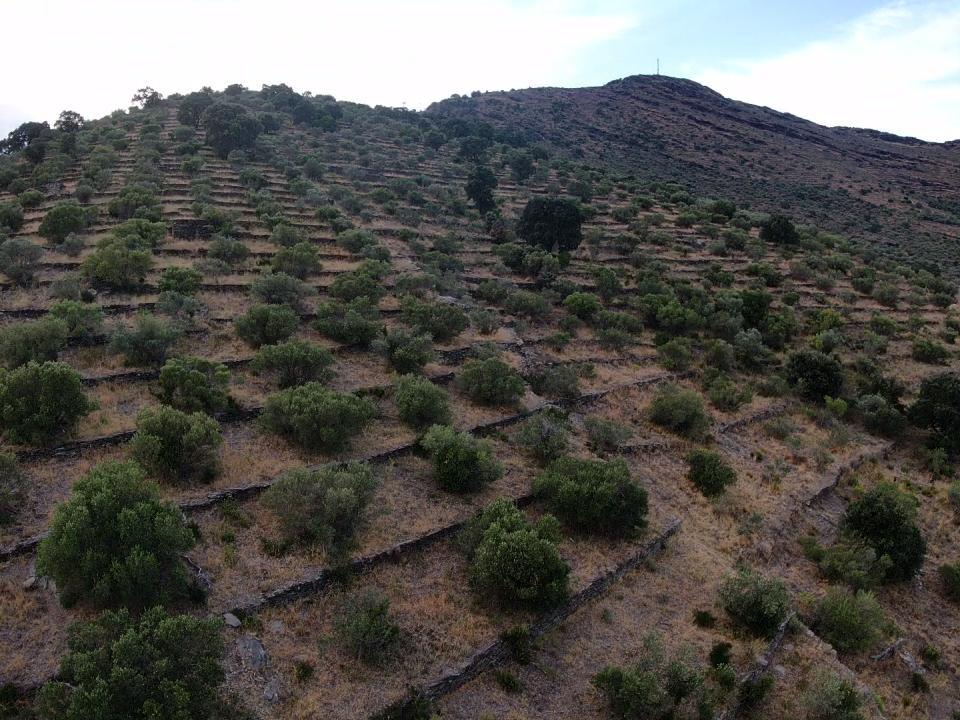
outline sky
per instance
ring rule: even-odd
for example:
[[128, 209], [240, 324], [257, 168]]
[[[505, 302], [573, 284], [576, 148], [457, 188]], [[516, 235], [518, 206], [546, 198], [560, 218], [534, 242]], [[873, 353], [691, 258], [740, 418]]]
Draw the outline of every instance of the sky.
[[451, 94], [543, 86], [585, 87], [636, 74], [660, 73], [696, 80], [727, 96], [794, 114], [822, 124], [867, 127], [933, 141], [960, 139], [960, 0], [901, 0], [893, 3], [862, 0], [525, 0], [269, 0], [85, 0], [0, 0], [6, 29], [0, 53], [0, 137], [25, 120], [54, 120], [62, 109], [72, 109], [91, 119], [128, 106], [135, 90], [147, 84], [166, 94], [239, 83], [255, 89], [266, 83], [287, 83], [296, 89], [352, 101], [420, 109]]

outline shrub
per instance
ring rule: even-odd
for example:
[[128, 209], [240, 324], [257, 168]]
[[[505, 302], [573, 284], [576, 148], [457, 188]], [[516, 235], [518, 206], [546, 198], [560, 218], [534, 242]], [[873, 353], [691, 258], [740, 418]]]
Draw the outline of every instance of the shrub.
[[458, 335], [470, 325], [467, 315], [459, 308], [454, 305], [437, 302], [426, 302], [412, 296], [405, 296], [401, 302], [401, 313], [403, 321], [410, 325], [420, 332], [430, 334], [436, 341], [443, 342], [450, 340]]
[[187, 615], [168, 615], [164, 609], [156, 607], [143, 614], [137, 621], [128, 610], [109, 611], [90, 622], [79, 622], [70, 626], [68, 633], [68, 651], [62, 660], [57, 680], [48, 682], [41, 690], [38, 705], [41, 716], [50, 720], [69, 720], [81, 718], [177, 718], [181, 720], [196, 720], [212, 717], [217, 703], [217, 687], [225, 677], [220, 663], [224, 649], [217, 619], [200, 619]]
[[955, 602], [960, 602], [960, 562], [952, 564], [942, 564], [938, 569], [938, 573], [942, 581], [945, 595], [951, 600]]
[[433, 358], [433, 345], [431, 336], [427, 334], [412, 334], [402, 329], [391, 329], [386, 331], [384, 337], [375, 344], [376, 349], [384, 355], [392, 368], [398, 372], [405, 374], [419, 372], [427, 362]]
[[533, 526], [508, 500], [498, 500], [467, 526], [462, 541], [471, 557], [470, 580], [473, 589], [483, 598], [492, 599], [509, 606], [551, 606], [563, 601], [567, 595], [569, 567], [560, 555], [556, 545], [558, 533], [555, 520], [547, 515]]
[[220, 411], [227, 407], [229, 399], [227, 392], [230, 374], [226, 366], [217, 362], [195, 357], [170, 358], [160, 370], [157, 387], [154, 393], [160, 402], [185, 412], [201, 411], [211, 413]]
[[738, 623], [757, 635], [770, 637], [774, 634], [786, 616], [789, 609], [789, 596], [785, 585], [781, 580], [768, 579], [753, 569], [743, 568], [723, 582], [719, 591], [719, 601], [724, 610]]
[[46, 213], [39, 227], [39, 234], [50, 242], [57, 244], [62, 243], [69, 234], [82, 232], [86, 228], [88, 216], [81, 205], [75, 201], [65, 201], [56, 205]]
[[314, 469], [297, 468], [284, 473], [264, 494], [262, 502], [266, 508], [275, 514], [286, 542], [318, 543], [332, 555], [338, 556], [350, 548], [365, 509], [372, 498], [377, 486], [376, 478], [368, 465], [359, 462], [343, 466]]
[[632, 535], [645, 527], [648, 504], [646, 491], [632, 481], [627, 463], [621, 459], [608, 461], [561, 458], [552, 462], [534, 481], [534, 491], [546, 497], [551, 511], [565, 523], [580, 530], [610, 535]]
[[852, 683], [833, 674], [819, 673], [804, 694], [802, 698], [802, 704], [806, 712], [807, 720], [864, 720], [859, 710], [863, 702], [860, 693]]
[[225, 160], [233, 150], [248, 150], [253, 148], [257, 138], [263, 129], [262, 123], [242, 106], [230, 103], [216, 102], [204, 110], [201, 116], [201, 124], [205, 130], [207, 143], [213, 148], [218, 157]]
[[842, 538], [829, 548], [822, 548], [808, 542], [804, 549], [806, 554], [818, 563], [820, 570], [829, 581], [844, 582], [855, 590], [872, 588], [882, 582], [892, 563], [888, 556], [878, 557], [875, 550], [854, 536], [853, 538]]
[[706, 393], [712, 405], [722, 411], [731, 412], [736, 410], [742, 405], [751, 401], [753, 396], [749, 388], [739, 388], [727, 375], [718, 375], [709, 383]]
[[133, 328], [117, 327], [113, 333], [110, 344], [111, 351], [123, 355], [125, 364], [132, 366], [143, 366], [163, 363], [171, 347], [182, 335], [182, 329], [141, 311], [136, 317]]
[[12, 324], [0, 329], [0, 360], [6, 368], [15, 368], [32, 361], [39, 362], [56, 360], [59, 352], [67, 345], [68, 329], [66, 322], [56, 318], [48, 317], [39, 320]]
[[400, 376], [395, 382], [394, 399], [401, 421], [416, 428], [423, 428], [432, 425], [449, 425], [453, 421], [447, 392], [425, 378], [409, 374]]
[[843, 387], [843, 371], [840, 362], [829, 355], [813, 350], [800, 350], [791, 354], [786, 365], [786, 381], [804, 398], [821, 403], [826, 396], [839, 397]]
[[471, 360], [466, 362], [458, 378], [458, 384], [465, 394], [476, 402], [486, 405], [504, 405], [517, 403], [524, 391], [524, 383], [519, 374], [504, 362], [496, 358], [489, 358], [485, 360]]
[[919, 427], [933, 431], [933, 443], [951, 453], [960, 452], [960, 375], [954, 372], [948, 372], [924, 379], [921, 384], [917, 399], [909, 410], [909, 419]]
[[694, 438], [702, 437], [706, 432], [709, 426], [709, 419], [703, 408], [703, 402], [698, 394], [690, 390], [682, 389], [675, 385], [665, 385], [658, 391], [650, 405], [650, 418], [652, 422], [671, 431], [687, 437]]
[[152, 188], [142, 184], [133, 184], [125, 187], [109, 202], [108, 211], [114, 217], [124, 220], [132, 218], [140, 218], [158, 222], [161, 217], [161, 210], [159, 202]]
[[131, 456], [144, 468], [153, 475], [171, 482], [204, 481], [212, 479], [219, 471], [219, 451], [223, 442], [218, 422], [202, 412], [185, 413], [167, 406], [142, 409], [137, 418], [137, 430], [130, 442]]
[[145, 608], [184, 596], [189, 587], [179, 555], [194, 546], [194, 536], [184, 524], [182, 512], [171, 503], [161, 501], [158, 486], [144, 479], [144, 473], [135, 463], [110, 461], [96, 467], [74, 484], [71, 498], [56, 509], [49, 535], [41, 542], [38, 552], [38, 571], [53, 578], [60, 593], [61, 602], [68, 607], [81, 599], [95, 606], [124, 606], [133, 609]]
[[549, 408], [529, 418], [522, 423], [517, 434], [517, 443], [529, 452], [540, 464], [546, 464], [563, 456], [567, 451], [569, 444], [569, 429], [567, 420], [562, 412]]
[[0, 230], [5, 229], [11, 232], [16, 232], [22, 227], [24, 219], [22, 206], [17, 201], [0, 203]]
[[379, 273], [366, 269], [362, 266], [355, 270], [338, 274], [329, 289], [329, 295], [344, 302], [349, 302], [358, 298], [367, 298], [374, 303], [380, 299], [385, 293]]
[[51, 307], [49, 313], [52, 317], [62, 321], [66, 324], [68, 337], [89, 341], [101, 334], [102, 328], [103, 313], [99, 307], [79, 302], [75, 300], [60, 300]]
[[287, 339], [295, 332], [299, 322], [299, 318], [296, 312], [290, 307], [286, 305], [255, 304], [246, 313], [235, 320], [235, 329], [238, 336], [251, 346], [255, 348], [280, 342]]
[[900, 435], [906, 427], [907, 421], [905, 416], [883, 396], [870, 394], [862, 396], [857, 400], [856, 408], [867, 429], [888, 437], [895, 437]]
[[263, 274], [252, 283], [250, 289], [251, 296], [261, 303], [276, 305], [286, 305], [296, 310], [300, 309], [302, 300], [312, 292], [311, 288], [298, 279], [282, 272]]
[[200, 288], [203, 277], [201, 273], [195, 269], [184, 267], [168, 267], [162, 271], [158, 287], [161, 292], [177, 292], [186, 295], [194, 295]]
[[25, 478], [18, 465], [15, 454], [8, 452], [0, 452], [0, 526], [10, 523], [18, 512], [24, 497], [24, 486]]
[[105, 241], [100, 243], [95, 251], [84, 259], [81, 268], [82, 273], [92, 284], [118, 291], [127, 291], [136, 289], [144, 283], [146, 276], [153, 264], [151, 252], [141, 249], [131, 249], [122, 241], [109, 238]]
[[366, 590], [352, 595], [347, 599], [336, 621], [336, 630], [339, 640], [348, 651], [358, 659], [369, 664], [379, 664], [398, 642], [400, 635], [400, 628], [391, 618], [389, 612], [389, 599], [379, 590]]
[[945, 364], [950, 357], [951, 354], [949, 350], [941, 344], [926, 338], [918, 338], [913, 341], [911, 351], [911, 356], [915, 361], [931, 364]]
[[310, 381], [325, 382], [334, 375], [330, 367], [335, 360], [327, 348], [309, 342], [299, 341], [290, 341], [261, 347], [250, 366], [254, 373], [268, 372], [276, 375], [280, 388], [287, 388], [303, 384]]
[[222, 261], [232, 266], [238, 265], [244, 262], [249, 256], [250, 252], [248, 247], [242, 242], [229, 237], [217, 237], [210, 244], [207, 251], [207, 257], [213, 259]]
[[335, 392], [326, 388], [318, 382], [310, 382], [299, 386], [283, 390], [268, 397], [261, 418], [262, 425], [271, 432], [285, 436], [302, 447], [312, 451], [333, 452], [341, 449], [348, 444], [350, 437], [360, 432], [376, 414], [376, 408], [371, 401], [351, 394]]
[[815, 612], [815, 627], [819, 635], [841, 652], [856, 652], [866, 650], [874, 646], [883, 635], [883, 627], [886, 622], [882, 607], [871, 592], [860, 590], [853, 593], [841, 588], [830, 588], [817, 605]]
[[34, 278], [43, 252], [41, 247], [24, 238], [13, 238], [3, 241], [0, 245], [0, 271], [9, 277], [11, 281], [21, 285], [29, 284]]
[[347, 344], [368, 347], [381, 332], [383, 327], [376, 304], [366, 297], [359, 297], [345, 304], [340, 302], [326, 301], [319, 303], [317, 307], [317, 317], [314, 323], [314, 328], [323, 335]]
[[890, 565], [884, 577], [885, 582], [907, 581], [917, 574], [922, 566], [926, 548], [926, 544], [916, 523], [916, 500], [889, 482], [881, 482], [848, 506], [842, 525], [843, 533], [861, 540], [875, 551], [878, 558], [886, 556], [890, 559]]
[[783, 245], [796, 245], [799, 241], [799, 235], [793, 223], [788, 217], [781, 215], [772, 215], [760, 225], [760, 239], [771, 243]]
[[706, 496], [711, 497], [722, 494], [728, 486], [736, 482], [736, 472], [723, 459], [718, 453], [703, 449], [696, 449], [687, 456], [687, 461], [689, 466], [688, 477], [693, 484]]
[[282, 248], [274, 254], [270, 265], [275, 273], [283, 273], [303, 280], [309, 275], [319, 272], [321, 265], [316, 248], [310, 242], [302, 242], [289, 247]]
[[607, 666], [592, 679], [592, 683], [603, 693], [617, 717], [636, 719], [686, 717], [680, 707], [699, 707], [701, 717], [712, 717], [712, 712], [704, 688], [705, 674], [704, 669], [692, 659], [690, 650], [686, 648], [673, 657], [666, 656], [660, 636], [651, 634], [644, 639], [640, 660], [636, 666], [626, 668]]
[[69, 365], [59, 362], [29, 363], [12, 371], [0, 370], [0, 427], [6, 440], [13, 443], [41, 444], [71, 430], [79, 419], [91, 411], [94, 406], [85, 395], [80, 375]]
[[577, 205], [569, 200], [538, 197], [534, 197], [527, 202], [516, 228], [517, 235], [528, 243], [539, 246], [548, 251], [571, 251], [577, 248], [582, 240], [581, 228], [583, 217]]
[[586, 418], [584, 422], [588, 438], [588, 444], [593, 451], [598, 453], [613, 452], [617, 451], [621, 445], [631, 438], [632, 432], [630, 428], [616, 421], [598, 417], [591, 416]]
[[681, 372], [689, 369], [693, 359], [693, 355], [690, 341], [685, 338], [674, 338], [659, 346], [657, 349], [658, 358], [661, 365], [668, 370], [675, 372]]
[[503, 468], [494, 458], [492, 448], [488, 442], [478, 440], [465, 432], [458, 433], [447, 425], [433, 425], [420, 441], [421, 446], [429, 453], [433, 464], [433, 477], [441, 488], [453, 492], [475, 492], [502, 476]]
[[602, 306], [597, 296], [587, 292], [573, 292], [564, 299], [564, 306], [570, 313], [584, 321], [588, 321], [595, 315], [602, 310]]
[[553, 399], [565, 398], [563, 399], [575, 398], [579, 396], [579, 380], [577, 369], [570, 365], [556, 365], [551, 367], [545, 367], [527, 374], [526, 379], [535, 393]]

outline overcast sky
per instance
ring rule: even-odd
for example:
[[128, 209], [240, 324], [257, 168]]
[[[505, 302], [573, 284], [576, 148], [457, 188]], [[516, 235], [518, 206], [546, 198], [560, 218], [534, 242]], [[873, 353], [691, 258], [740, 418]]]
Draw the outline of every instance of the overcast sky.
[[136, 88], [148, 84], [165, 94], [239, 82], [255, 89], [266, 83], [281, 83], [347, 100], [420, 109], [453, 93], [530, 87], [596, 85], [628, 75], [654, 72], [659, 57], [662, 73], [695, 79], [730, 97], [789, 112], [824, 124], [868, 127], [938, 141], [960, 138], [960, 0], [886, 3], [863, 0], [632, 0], [557, 1], [517, 0], [314, 0], [163, 0], [0, 0], [6, 30], [0, 52], [0, 136], [25, 120], [53, 120], [66, 107], [95, 118], [126, 105]]

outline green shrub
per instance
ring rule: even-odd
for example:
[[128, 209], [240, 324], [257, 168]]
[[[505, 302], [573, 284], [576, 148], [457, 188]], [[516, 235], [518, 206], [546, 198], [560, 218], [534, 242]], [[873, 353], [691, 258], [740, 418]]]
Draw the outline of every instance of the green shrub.
[[503, 302], [504, 309], [511, 314], [525, 316], [531, 318], [543, 317], [549, 313], [551, 306], [547, 299], [540, 293], [529, 291], [522, 291], [518, 290], [510, 293], [506, 296]]
[[954, 602], [960, 602], [960, 562], [950, 564], [942, 564], [938, 569], [938, 573], [942, 581], [945, 595]]
[[39, 227], [38, 233], [50, 242], [57, 244], [62, 243], [69, 234], [81, 232], [87, 227], [88, 216], [81, 205], [75, 201], [65, 201], [56, 205], [46, 213]]
[[333, 355], [324, 347], [306, 341], [291, 341], [272, 345], [268, 345], [261, 347], [251, 363], [251, 368], [254, 373], [270, 373], [276, 376], [280, 388], [287, 388], [303, 384], [310, 381], [325, 382], [333, 376], [333, 372], [330, 368], [334, 361]]
[[853, 593], [842, 588], [830, 588], [817, 605], [815, 612], [815, 628], [818, 634], [840, 652], [856, 652], [870, 649], [883, 637], [886, 620], [881, 606], [871, 592], [861, 590]]
[[925, 338], [918, 338], [913, 341], [911, 351], [911, 357], [918, 362], [941, 365], [946, 363], [951, 355], [950, 351], [945, 347], [935, 341]]
[[805, 710], [807, 720], [864, 720], [863, 715], [859, 712], [862, 702], [861, 694], [852, 683], [836, 675], [820, 672], [814, 679], [802, 697], [802, 705]]
[[56, 509], [49, 534], [39, 545], [37, 571], [54, 578], [63, 604], [68, 607], [81, 600], [96, 606], [124, 606], [133, 609], [142, 609], [183, 597], [189, 588], [180, 555], [194, 545], [193, 533], [184, 525], [182, 512], [174, 504], [161, 501], [159, 487], [144, 479], [143, 471], [133, 463], [111, 461], [96, 467], [74, 484], [71, 498]]
[[123, 355], [125, 364], [131, 366], [143, 366], [160, 364], [164, 362], [172, 345], [178, 341], [183, 333], [181, 329], [143, 311], [136, 316], [133, 328], [117, 327], [111, 337], [110, 346], [111, 352]]
[[398, 377], [395, 382], [394, 399], [401, 421], [415, 428], [423, 428], [432, 425], [449, 425], [453, 421], [447, 392], [426, 378], [408, 374]]
[[727, 412], [732, 412], [752, 400], [753, 395], [749, 388], [740, 388], [728, 376], [720, 374], [716, 376], [707, 387], [706, 393], [712, 405], [718, 409]]
[[123, 241], [108, 238], [99, 244], [96, 250], [83, 261], [81, 271], [85, 278], [94, 285], [120, 291], [130, 291], [139, 288], [144, 282], [147, 274], [154, 264], [151, 253], [146, 250], [129, 248]]
[[772, 215], [760, 225], [760, 239], [772, 243], [782, 245], [794, 245], [798, 244], [800, 240], [799, 234], [793, 223], [788, 217], [781, 215]]
[[399, 373], [407, 374], [418, 372], [433, 358], [433, 343], [430, 334], [413, 334], [401, 328], [387, 330], [383, 338], [374, 344], [375, 349], [383, 354], [392, 368]]
[[917, 399], [909, 410], [909, 419], [919, 427], [931, 430], [933, 434], [932, 441], [934, 445], [943, 449], [952, 454], [960, 452], [960, 375], [954, 372], [948, 372], [924, 379], [921, 383]]
[[652, 422], [671, 431], [690, 438], [704, 437], [709, 426], [709, 419], [704, 410], [702, 400], [698, 394], [690, 390], [682, 389], [675, 385], [665, 385], [658, 391], [650, 405], [650, 418]]
[[769, 637], [773, 635], [787, 615], [789, 608], [789, 594], [783, 581], [766, 578], [758, 572], [749, 568], [743, 568], [723, 582], [719, 591], [719, 603], [732, 619], [756, 635]]
[[261, 303], [275, 305], [286, 305], [295, 310], [300, 310], [303, 299], [311, 293], [312, 289], [300, 280], [282, 272], [261, 274], [250, 286], [250, 295]]
[[495, 502], [465, 528], [461, 541], [471, 558], [470, 581], [476, 593], [483, 598], [496, 601], [509, 606], [551, 606], [561, 602], [567, 597], [569, 568], [557, 549], [558, 529], [552, 516], [545, 516], [533, 526], [509, 501], [501, 499]]
[[398, 643], [400, 636], [400, 627], [390, 618], [389, 607], [389, 599], [379, 590], [367, 590], [350, 595], [336, 620], [336, 631], [341, 644], [356, 658], [366, 663], [375, 665], [381, 663]]
[[68, 337], [89, 341], [101, 334], [102, 328], [103, 313], [99, 307], [74, 300], [60, 300], [50, 307], [49, 315], [66, 323]]
[[182, 267], [168, 267], [162, 271], [158, 287], [161, 292], [169, 291], [176, 292], [186, 295], [194, 295], [200, 288], [203, 277], [201, 273], [194, 268]]
[[807, 553], [817, 562], [822, 573], [829, 581], [845, 583], [856, 590], [869, 589], [881, 583], [892, 565], [892, 560], [887, 556], [878, 556], [874, 549], [859, 539], [855, 538], [842, 538], [832, 546], [825, 548], [807, 546], [806, 550], [813, 550]]
[[517, 434], [517, 442], [541, 464], [546, 464], [565, 455], [569, 445], [569, 424], [564, 414], [551, 408], [546, 409], [529, 418], [522, 423]]
[[225, 677], [220, 663], [224, 650], [218, 619], [196, 619], [189, 615], [168, 615], [163, 608], [155, 607], [137, 619], [127, 610], [109, 611], [90, 622], [79, 622], [70, 626], [68, 633], [68, 652], [62, 659], [58, 679], [48, 682], [41, 691], [38, 702], [40, 716], [52, 720], [142, 718], [196, 720], [213, 717], [217, 701], [217, 687]]
[[383, 328], [376, 304], [366, 297], [359, 297], [345, 304], [340, 302], [326, 301], [319, 303], [317, 307], [317, 316], [313, 326], [321, 334], [349, 345], [356, 345], [364, 348], [369, 347], [380, 334]]
[[25, 478], [17, 463], [16, 456], [9, 452], [0, 452], [0, 526], [10, 523], [18, 513], [24, 498], [24, 490]]
[[486, 405], [504, 405], [516, 403], [524, 393], [524, 383], [519, 374], [504, 362], [496, 358], [489, 358], [485, 360], [471, 360], [466, 362], [458, 378], [458, 384], [465, 394], [476, 402]]
[[602, 310], [602, 304], [597, 296], [587, 292], [574, 292], [565, 298], [563, 304], [566, 309], [573, 315], [581, 320], [588, 321], [595, 315]]
[[538, 369], [529, 373], [526, 378], [533, 391], [539, 395], [553, 399], [567, 399], [579, 397], [579, 378], [576, 367], [569, 365], [555, 365]]
[[222, 261], [232, 266], [236, 266], [242, 263], [249, 257], [250, 253], [249, 248], [242, 242], [229, 237], [221, 237], [214, 238], [208, 247], [207, 253], [207, 257], [213, 259]]
[[124, 220], [134, 218], [140, 218], [158, 222], [161, 217], [161, 207], [152, 187], [140, 183], [125, 186], [110, 202], [107, 208], [111, 216]]
[[377, 485], [376, 478], [368, 465], [359, 462], [337, 467], [323, 467], [318, 469], [298, 468], [286, 472], [264, 493], [262, 504], [278, 518], [281, 531], [286, 542], [318, 543], [331, 555], [338, 556], [353, 546], [355, 533], [360, 524], [365, 509], [374, 495]]
[[292, 247], [297, 244], [303, 242], [303, 236], [297, 229], [284, 222], [276, 225], [273, 229], [269, 241], [282, 247]]
[[704, 684], [706, 676], [704, 668], [693, 659], [690, 649], [685, 648], [671, 658], [665, 653], [662, 640], [658, 635], [650, 634], [644, 640], [639, 662], [633, 667], [623, 668], [609, 665], [592, 678], [592, 683], [603, 693], [615, 715], [625, 719], [634, 719], [686, 717], [681, 707], [698, 707], [701, 717], [713, 717]]
[[906, 417], [882, 395], [874, 394], [862, 395], [857, 401], [856, 408], [867, 430], [889, 437], [898, 437], [904, 430], [907, 423]]
[[344, 448], [352, 436], [360, 432], [376, 415], [376, 406], [370, 401], [351, 394], [335, 392], [316, 382], [310, 382], [299, 386], [283, 390], [268, 397], [261, 418], [261, 423], [268, 431], [285, 436], [302, 447], [312, 451], [333, 452]]
[[24, 219], [23, 208], [18, 201], [0, 203], [0, 230], [5, 229], [11, 232], [16, 232], [22, 227]]
[[885, 582], [907, 581], [917, 574], [922, 566], [926, 548], [926, 544], [916, 523], [916, 500], [889, 482], [881, 482], [848, 506], [842, 524], [842, 533], [859, 539], [874, 550], [878, 558], [889, 557], [890, 565], [884, 577]]
[[696, 449], [686, 456], [689, 467], [688, 478], [705, 496], [712, 497], [722, 494], [728, 486], [736, 482], [736, 472], [723, 459], [719, 454], [713, 451], [702, 449]]
[[645, 528], [648, 503], [646, 491], [631, 479], [628, 466], [623, 459], [608, 461], [561, 458], [550, 463], [534, 482], [534, 491], [546, 497], [550, 511], [568, 525], [579, 530], [609, 535], [630, 536]]
[[230, 378], [230, 373], [226, 366], [218, 362], [195, 357], [170, 358], [160, 370], [157, 387], [154, 393], [160, 402], [185, 412], [203, 411], [209, 413], [217, 412], [226, 408], [229, 400], [227, 389]]
[[430, 334], [437, 342], [445, 342], [454, 338], [469, 326], [469, 320], [466, 314], [455, 305], [437, 302], [422, 301], [413, 296], [406, 296], [401, 301], [401, 316], [404, 322], [410, 325], [420, 332]]
[[0, 328], [0, 361], [6, 368], [15, 368], [32, 361], [36, 362], [55, 361], [59, 352], [67, 345], [68, 329], [66, 322], [51, 316], [37, 320], [17, 323]]
[[593, 451], [599, 453], [608, 453], [616, 451], [633, 436], [630, 428], [616, 421], [598, 417], [591, 416], [586, 418], [584, 422], [588, 439], [588, 444]]
[[274, 254], [270, 265], [275, 273], [283, 273], [301, 279], [320, 271], [321, 265], [316, 248], [310, 242], [302, 242], [289, 247], [282, 248]]
[[237, 318], [234, 323], [236, 332], [239, 337], [252, 347], [256, 348], [281, 342], [290, 337], [296, 330], [299, 323], [299, 318], [296, 312], [290, 307], [286, 305], [255, 304], [243, 315]]
[[137, 430], [130, 442], [131, 456], [152, 475], [171, 482], [208, 481], [218, 473], [220, 467], [219, 452], [223, 442], [219, 425], [214, 419], [201, 412], [185, 413], [168, 406], [158, 406], [142, 410], [137, 417]]
[[817, 402], [822, 402], [826, 396], [835, 398], [840, 396], [843, 388], [843, 371], [840, 362], [829, 355], [813, 350], [800, 350], [791, 354], [786, 365], [786, 377], [789, 384], [804, 398]]
[[608, 302], [623, 291], [623, 287], [621, 282], [617, 275], [612, 269], [605, 267], [594, 269], [593, 274], [596, 290], [603, 300]]
[[329, 288], [329, 294], [336, 299], [347, 302], [360, 298], [367, 298], [374, 304], [383, 296], [385, 292], [382, 282], [381, 273], [373, 266], [364, 265], [355, 270], [338, 274]]
[[80, 375], [69, 365], [59, 362], [46, 362], [42, 364], [31, 362], [14, 370], [0, 370], [0, 427], [6, 440], [13, 443], [42, 444], [72, 430], [78, 420], [92, 410], [94, 406], [85, 395]]
[[[9, 277], [11, 281], [20, 285], [28, 285], [34, 278], [44, 251], [41, 247], [24, 238], [12, 238], [4, 241], [0, 245], [0, 271]], [[0, 232], [0, 240], [4, 236]]]
[[675, 372], [680, 372], [688, 370], [693, 360], [693, 353], [690, 341], [685, 338], [674, 338], [659, 346], [657, 349], [658, 358], [661, 365], [668, 370]]
[[433, 477], [441, 488], [453, 492], [475, 492], [499, 478], [503, 472], [503, 467], [493, 458], [493, 450], [489, 443], [477, 439], [465, 432], [458, 433], [447, 425], [433, 425], [420, 441], [421, 446], [430, 454], [433, 466]]

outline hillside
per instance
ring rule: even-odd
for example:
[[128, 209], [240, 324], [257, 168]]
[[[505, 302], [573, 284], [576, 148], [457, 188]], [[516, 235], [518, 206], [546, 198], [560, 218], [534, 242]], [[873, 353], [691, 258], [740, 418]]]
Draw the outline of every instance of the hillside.
[[921, 261], [960, 273], [960, 211], [955, 192], [960, 183], [960, 142], [937, 144], [857, 128], [828, 128], [788, 114], [732, 100], [688, 79], [637, 75], [594, 88], [543, 88], [490, 93], [445, 100], [429, 106], [427, 115], [485, 121], [595, 166], [620, 169], [642, 180], [675, 180], [704, 194], [732, 199], [760, 211], [784, 211], [824, 228], [843, 233], [868, 245], [879, 243], [891, 257]]
[[[715, 151], [703, 162], [674, 120], [645, 149], [597, 136], [596, 118], [622, 111], [613, 101], [647, 82], [694, 92], [698, 106], [722, 101], [707, 90], [665, 79], [633, 79], [598, 90], [506, 93], [440, 104], [423, 113], [358, 105], [277, 86], [170, 96], [142, 91], [137, 106], [94, 121], [74, 118], [12, 134], [0, 173], [0, 717], [42, 718], [584, 718], [951, 718], [960, 713], [960, 482], [953, 477], [960, 436], [960, 314], [952, 281], [861, 248], [848, 235], [798, 221], [827, 212], [815, 197], [791, 206], [790, 218], [760, 212], [782, 181], [750, 179], [738, 204], [709, 184], [732, 160]], [[946, 147], [905, 144], [770, 115], [776, 130], [740, 130], [804, 157], [827, 135], [834, 148], [896, 147], [950, 173]], [[717, 116], [715, 132], [690, 119], [702, 144], [723, 148], [734, 120]], [[537, 98], [561, 94], [585, 103], [537, 119]], [[838, 150], [818, 166], [840, 178], [860, 165]], [[659, 100], [660, 113], [675, 119], [692, 112], [687, 100]], [[883, 167], [903, 166], [901, 195], [922, 178], [889, 157]], [[546, 133], [560, 125], [583, 159]], [[768, 112], [737, 105], [730, 117], [767, 117]], [[506, 102], [517, 108], [515, 123], [494, 117]]]

